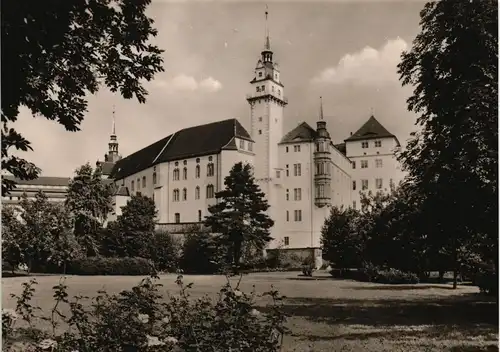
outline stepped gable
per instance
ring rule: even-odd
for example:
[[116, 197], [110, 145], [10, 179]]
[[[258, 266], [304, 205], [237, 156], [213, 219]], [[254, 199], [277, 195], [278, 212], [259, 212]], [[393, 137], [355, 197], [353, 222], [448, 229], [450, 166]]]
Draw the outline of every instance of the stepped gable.
[[[159, 163], [218, 153], [222, 150], [236, 149], [234, 138], [240, 138], [253, 142], [249, 134], [240, 123], [238, 120], [233, 118], [225, 120], [183, 129], [152, 144], [118, 161], [113, 169], [112, 176], [115, 179], [120, 179], [139, 172], [152, 166]], [[235, 145], [232, 147], [231, 142]]]

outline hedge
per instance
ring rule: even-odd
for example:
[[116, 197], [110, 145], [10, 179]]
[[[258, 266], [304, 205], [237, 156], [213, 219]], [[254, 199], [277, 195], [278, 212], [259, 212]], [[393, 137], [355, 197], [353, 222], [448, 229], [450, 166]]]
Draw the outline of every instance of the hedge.
[[131, 258], [131, 257], [116, 258], [98, 257], [88, 257], [82, 259], [71, 261], [73, 262], [68, 263], [67, 274], [78, 275], [149, 275], [154, 271], [154, 267], [151, 261], [138, 257]]
[[415, 284], [419, 283], [419, 279], [417, 275], [413, 273], [409, 273], [393, 268], [383, 269], [369, 266], [364, 268], [355, 270], [345, 269], [344, 270], [338, 269], [331, 269], [330, 274], [336, 278], [347, 279], [364, 282], [371, 282], [383, 284]]

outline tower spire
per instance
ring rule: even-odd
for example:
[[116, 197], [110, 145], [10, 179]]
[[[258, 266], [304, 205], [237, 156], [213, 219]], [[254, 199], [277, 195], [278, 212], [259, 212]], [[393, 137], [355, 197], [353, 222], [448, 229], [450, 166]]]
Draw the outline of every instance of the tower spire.
[[323, 110], [322, 96], [320, 96], [320, 117], [319, 115], [320, 120], [323, 120], [324, 119]]
[[266, 38], [265, 43], [265, 50], [270, 50], [270, 42], [269, 33], [268, 16], [269, 12], [268, 11], [268, 6], [266, 3], [265, 20], [265, 34]]
[[115, 111], [115, 105], [113, 105], [112, 116], [112, 135], [116, 135], [116, 128]]

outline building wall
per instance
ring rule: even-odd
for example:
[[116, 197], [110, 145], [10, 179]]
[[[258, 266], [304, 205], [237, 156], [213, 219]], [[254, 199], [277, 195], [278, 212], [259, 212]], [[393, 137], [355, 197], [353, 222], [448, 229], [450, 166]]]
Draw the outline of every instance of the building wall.
[[106, 219], [106, 224], [111, 221], [116, 221], [118, 216], [122, 215], [122, 209], [127, 203], [130, 198], [129, 196], [114, 196], [112, 205], [113, 209], [111, 213], [108, 216], [107, 221]]
[[[351, 167], [352, 178], [351, 182], [352, 202], [352, 206], [357, 209], [360, 209], [360, 192], [367, 192], [371, 191], [375, 193], [379, 191], [386, 192], [390, 191], [390, 183], [398, 184], [404, 177], [404, 173], [401, 169], [400, 163], [396, 160], [395, 153], [397, 146], [397, 140], [391, 136], [391, 138], [375, 139], [346, 142], [346, 153], [353, 164]], [[368, 182], [368, 187], [365, 191], [362, 188], [363, 179]], [[382, 180], [382, 187], [378, 189], [376, 183], [378, 178]], [[363, 142], [368, 142], [368, 148], [363, 148]], [[362, 162], [367, 162], [367, 167], [362, 169]], [[381, 143], [380, 147], [376, 147], [376, 141]], [[377, 164], [377, 160], [381, 160], [381, 166]], [[353, 181], [357, 189], [354, 189]]]

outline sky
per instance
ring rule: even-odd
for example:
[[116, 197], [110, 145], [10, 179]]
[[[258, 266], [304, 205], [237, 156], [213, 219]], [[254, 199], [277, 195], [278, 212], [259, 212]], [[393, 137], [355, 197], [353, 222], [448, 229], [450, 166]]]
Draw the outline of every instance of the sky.
[[[71, 177], [76, 168], [88, 162], [94, 165], [97, 160], [102, 160], [107, 150], [114, 108], [120, 155], [124, 157], [182, 128], [237, 117], [244, 126], [249, 127], [250, 108], [244, 96], [252, 92], [250, 83], [265, 40], [265, 2], [178, 1], [174, 2], [155, 0], [146, 11], [154, 20], [159, 33], [152, 41], [164, 50], [164, 72], [144, 84], [149, 92], [145, 105], [134, 99], [126, 100], [102, 87], [97, 95], [90, 95], [88, 111], [79, 132], [67, 132], [63, 126], [42, 117], [34, 117], [24, 108], [15, 126], [32, 144], [34, 152], [16, 154], [33, 162], [42, 169], [41, 175]], [[289, 103], [285, 110], [284, 134], [304, 121], [314, 127], [319, 115], [319, 97], [322, 96], [325, 119], [334, 143], [340, 143], [363, 124], [372, 114], [403, 143], [415, 129], [416, 116], [407, 110], [406, 100], [412, 92], [412, 87], [401, 87], [396, 69], [402, 51], [410, 49], [413, 40], [419, 31], [419, 13], [425, 3], [418, 1], [344, 1], [316, 2], [268, 1], [270, 39], [275, 61], [279, 64], [285, 94]]]

